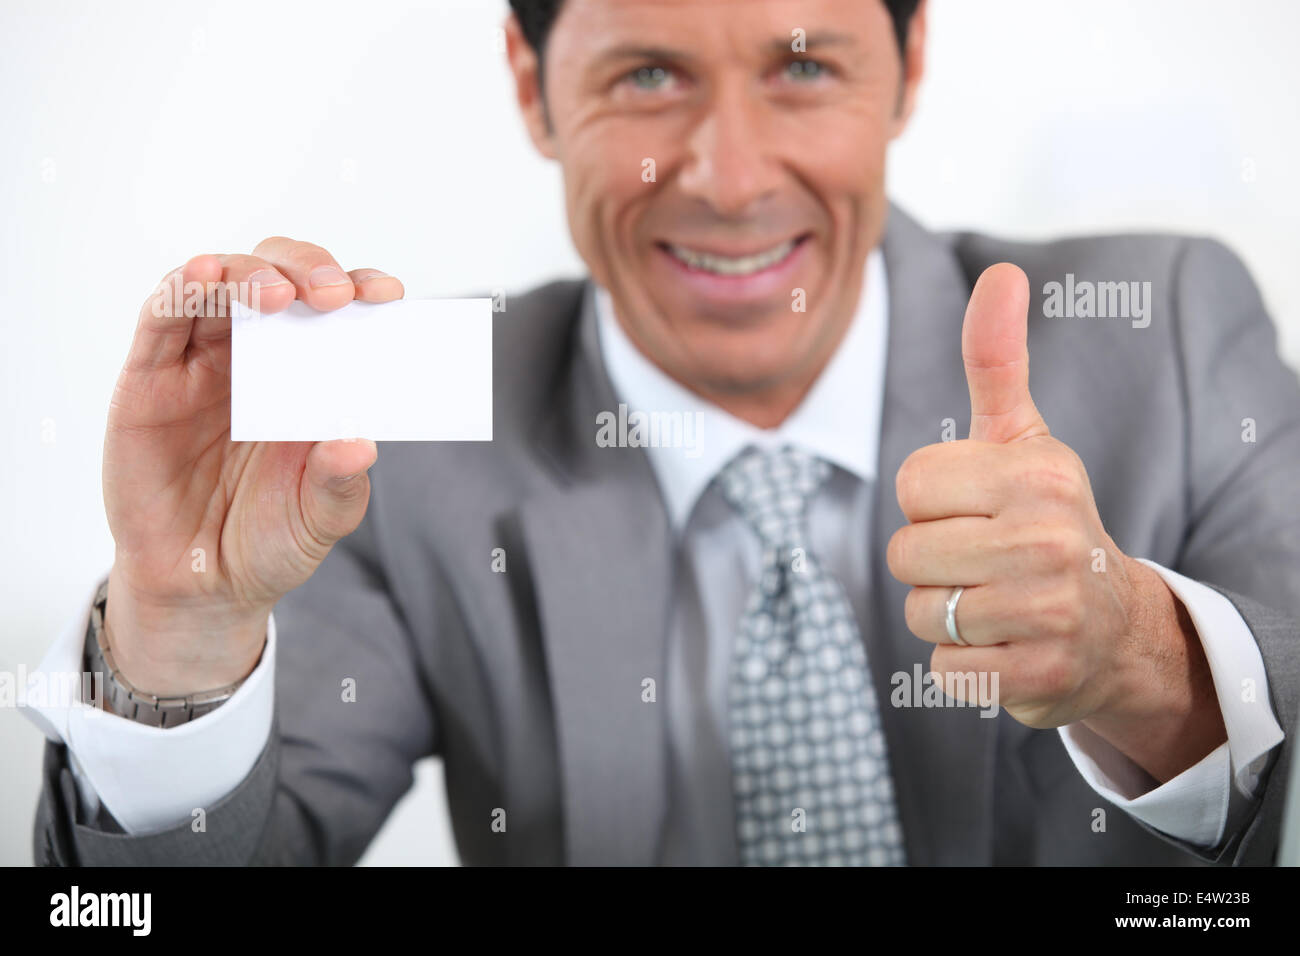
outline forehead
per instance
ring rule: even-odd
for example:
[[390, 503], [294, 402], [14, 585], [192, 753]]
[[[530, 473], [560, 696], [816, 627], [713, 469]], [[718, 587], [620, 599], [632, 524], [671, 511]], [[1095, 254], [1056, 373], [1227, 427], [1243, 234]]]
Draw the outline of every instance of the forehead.
[[550, 42], [563, 46], [567, 54], [580, 57], [600, 52], [603, 47], [633, 39], [648, 45], [671, 45], [675, 48], [746, 52], [772, 41], [790, 43], [797, 29], [810, 38], [827, 39], [834, 35], [839, 43], [869, 46], [892, 38], [891, 20], [881, 0], [564, 0]]

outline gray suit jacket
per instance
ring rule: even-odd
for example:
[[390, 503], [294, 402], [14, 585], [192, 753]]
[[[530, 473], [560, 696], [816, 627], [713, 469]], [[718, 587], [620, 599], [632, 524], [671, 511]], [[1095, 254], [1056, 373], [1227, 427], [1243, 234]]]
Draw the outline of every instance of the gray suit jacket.
[[[495, 440], [490, 443], [386, 445], [374, 470], [372, 503], [361, 528], [335, 548], [312, 578], [277, 606], [276, 718], [268, 744], [245, 781], [207, 813], [206, 833], [193, 833], [189, 825], [133, 838], [83, 811], [61, 746], [49, 745], [35, 831], [37, 861], [60, 864], [354, 863], [412, 780], [412, 762], [434, 753], [443, 759], [458, 851], [469, 864], [650, 864], [657, 860], [666, 803], [665, 709], [641, 700], [641, 681], [663, 675], [673, 552], [664, 508], [643, 450], [596, 447], [596, 415], [618, 405], [600, 360], [588, 283], [559, 281], [515, 300], [495, 319]], [[1266, 665], [1272, 706], [1284, 728], [1296, 727], [1300, 675], [1300, 522], [1293, 498], [1300, 483], [1300, 385], [1276, 355], [1275, 334], [1248, 273], [1231, 253], [1212, 241], [1159, 236], [1120, 236], [1024, 245], [973, 234], [934, 235], [893, 209], [883, 248], [890, 287], [889, 355], [873, 527], [859, 528], [879, 554], [902, 523], [891, 478], [908, 452], [939, 439], [944, 418], [965, 435], [970, 414], [960, 351], [961, 319], [976, 276], [991, 263], [1009, 259], [1026, 269], [1034, 294], [1029, 334], [1032, 394], [1055, 435], [1075, 449], [1088, 467], [1101, 516], [1120, 548], [1221, 588], [1251, 627]], [[1167, 840], [1111, 806], [1105, 832], [1093, 832], [1094, 809], [1105, 804], [1076, 772], [1055, 730], [1032, 731], [1005, 715], [983, 720], [971, 708], [882, 709], [909, 860], [918, 864], [1270, 864], [1276, 848], [1291, 739], [1275, 752], [1246, 825], [1207, 853]], [[863, 632], [880, 701], [890, 700], [889, 675], [928, 662], [930, 647], [909, 634], [903, 616], [905, 592], [880, 560]], [[1151, 280], [1154, 320], [1143, 330], [1122, 319], [1044, 319], [1041, 289], [1069, 273], [1079, 281]], [[1257, 442], [1242, 441], [1244, 418], [1257, 421]], [[505, 549], [506, 573], [491, 570], [496, 548]], [[341, 700], [344, 679], [355, 679], [356, 701]]]

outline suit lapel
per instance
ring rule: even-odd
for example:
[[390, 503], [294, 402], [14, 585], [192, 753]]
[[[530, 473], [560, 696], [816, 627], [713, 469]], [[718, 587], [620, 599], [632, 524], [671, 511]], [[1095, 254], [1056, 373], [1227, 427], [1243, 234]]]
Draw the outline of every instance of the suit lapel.
[[905, 457], [917, 448], [940, 440], [944, 419], [953, 419], [957, 439], [967, 436], [970, 411], [961, 356], [960, 331], [971, 283], [950, 247], [893, 208], [883, 247], [889, 290], [889, 343], [872, 543], [874, 627], [867, 640], [910, 863], [923, 865], [986, 864], [992, 861], [992, 787], [997, 718], [981, 718], [974, 708], [892, 706], [891, 675], [926, 673], [932, 648], [911, 634], [904, 619], [904, 601], [909, 588], [892, 577], [884, 561], [888, 540], [906, 522], [897, 503], [894, 478]]
[[654, 862], [666, 808], [668, 775], [663, 704], [642, 700], [643, 680], [662, 685], [671, 587], [671, 539], [665, 508], [643, 449], [596, 446], [597, 413], [617, 410], [617, 401], [600, 362], [590, 284], [585, 287], [570, 373], [563, 376], [539, 426], [538, 450], [553, 466], [520, 508], [520, 521], [535, 584], [550, 687], [557, 724], [567, 860], [576, 866], [612, 862], [644, 866]]

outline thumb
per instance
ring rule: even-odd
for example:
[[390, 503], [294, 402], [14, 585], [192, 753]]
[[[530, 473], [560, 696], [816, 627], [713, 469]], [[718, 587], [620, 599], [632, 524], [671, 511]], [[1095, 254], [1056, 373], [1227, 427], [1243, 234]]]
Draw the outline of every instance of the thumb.
[[1032, 399], [1028, 387], [1028, 354], [1026, 341], [1029, 298], [1028, 280], [1021, 268], [1009, 263], [1000, 263], [986, 269], [975, 284], [965, 315], [962, 334], [962, 351], [971, 404], [971, 439], [1004, 443], [1050, 434]]
[[330, 545], [355, 530], [362, 520], [368, 503], [370, 486], [367, 471], [377, 460], [377, 447], [374, 442], [366, 440], [337, 440], [317, 442], [310, 450], [306, 459], [302, 484], [302, 514], [316, 539]]

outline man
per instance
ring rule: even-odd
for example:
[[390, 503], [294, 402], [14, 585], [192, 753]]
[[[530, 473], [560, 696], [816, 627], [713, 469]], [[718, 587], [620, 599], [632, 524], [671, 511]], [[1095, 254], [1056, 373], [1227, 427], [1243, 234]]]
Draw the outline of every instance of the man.
[[[458, 850], [468, 863], [768, 864], [1269, 863], [1275, 853], [1300, 666], [1300, 529], [1290, 499], [1300, 473], [1300, 386], [1276, 356], [1272, 329], [1245, 269], [1217, 243], [1168, 237], [1113, 237], [1037, 245], [927, 233], [884, 199], [885, 148], [907, 123], [924, 65], [925, 6], [898, 0], [715, 1], [513, 0], [507, 42], [520, 108], [537, 148], [563, 165], [570, 228], [592, 281], [554, 284], [512, 301], [495, 322], [494, 440], [489, 444], [389, 445], [355, 441], [242, 445], [228, 441], [229, 319], [219, 310], [190, 319], [147, 301], [113, 403], [105, 449], [105, 500], [118, 552], [104, 588], [44, 666], [109, 672], [112, 716], [77, 706], [37, 715], [50, 738], [36, 829], [37, 859], [52, 863], [353, 863], [429, 753], [443, 758]], [[197, 256], [180, 271], [186, 283], [252, 282], [268, 312], [299, 298], [320, 310], [402, 296], [399, 281], [369, 268], [345, 273], [324, 248], [275, 237], [246, 255]], [[637, 427], [656, 413], [683, 424], [679, 441], [647, 441]]]

